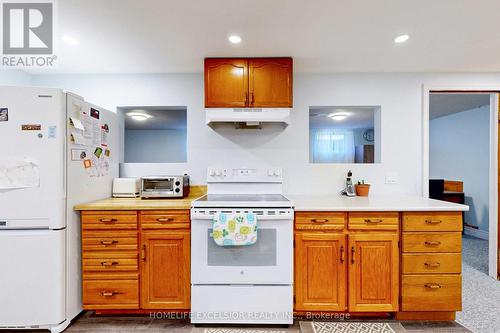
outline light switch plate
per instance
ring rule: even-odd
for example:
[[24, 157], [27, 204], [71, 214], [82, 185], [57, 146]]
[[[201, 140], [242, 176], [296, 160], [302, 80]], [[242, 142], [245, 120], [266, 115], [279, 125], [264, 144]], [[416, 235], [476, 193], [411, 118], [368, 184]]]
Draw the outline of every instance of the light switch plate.
[[385, 183], [388, 184], [397, 184], [398, 182], [398, 174], [395, 172], [387, 172], [385, 176]]

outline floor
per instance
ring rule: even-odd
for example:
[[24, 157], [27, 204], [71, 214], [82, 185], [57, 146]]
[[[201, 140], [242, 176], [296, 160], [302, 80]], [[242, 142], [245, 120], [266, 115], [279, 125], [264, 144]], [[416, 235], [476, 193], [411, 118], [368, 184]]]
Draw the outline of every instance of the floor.
[[474, 332], [483, 333], [496, 333], [500, 332], [500, 282], [495, 280], [487, 275], [488, 269], [488, 241], [468, 236], [463, 236], [463, 263], [462, 267], [463, 273], [463, 311], [457, 313], [457, 322], [468, 328]]

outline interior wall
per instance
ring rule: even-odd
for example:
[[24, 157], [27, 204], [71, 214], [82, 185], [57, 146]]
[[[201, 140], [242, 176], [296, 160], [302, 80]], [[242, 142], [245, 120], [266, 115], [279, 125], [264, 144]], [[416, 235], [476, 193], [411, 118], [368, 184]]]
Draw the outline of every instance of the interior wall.
[[[63, 88], [83, 96], [88, 100], [111, 110], [121, 105], [135, 106], [154, 105], [187, 105], [188, 163], [138, 165], [128, 164], [121, 168], [123, 175], [132, 176], [162, 172], [182, 173], [186, 171], [190, 173], [193, 184], [204, 184], [208, 165], [249, 165], [260, 164], [284, 167], [284, 192], [289, 193], [320, 194], [337, 194], [343, 187], [347, 170], [352, 169], [354, 180], [364, 179], [372, 183], [372, 194], [422, 194], [422, 85], [445, 86], [484, 85], [500, 81], [500, 74], [416, 74], [412, 73], [332, 74], [305, 74], [299, 73], [294, 75], [294, 107], [291, 113], [291, 123], [285, 130], [280, 126], [269, 126], [261, 130], [236, 130], [230, 127], [215, 130], [205, 124], [203, 101], [203, 74], [132, 75], [38, 75], [33, 79], [36, 85]], [[381, 163], [370, 165], [356, 164], [309, 164], [309, 107], [315, 105], [381, 105], [380, 132], [375, 134], [381, 143]], [[385, 184], [386, 173], [398, 179], [396, 184]]]
[[125, 162], [130, 163], [182, 163], [187, 161], [186, 146], [186, 130], [134, 130], [126, 129], [125, 132], [124, 144]]
[[487, 233], [489, 228], [489, 151], [490, 106], [485, 106], [475, 109], [457, 113], [431, 120], [429, 125], [430, 179], [460, 180], [464, 182], [465, 202], [470, 207], [470, 211], [465, 212], [465, 222], [479, 227], [480, 231]]
[[11, 69], [0, 69], [0, 85], [13, 86], [28, 86], [32, 85], [32, 76], [24, 71]]

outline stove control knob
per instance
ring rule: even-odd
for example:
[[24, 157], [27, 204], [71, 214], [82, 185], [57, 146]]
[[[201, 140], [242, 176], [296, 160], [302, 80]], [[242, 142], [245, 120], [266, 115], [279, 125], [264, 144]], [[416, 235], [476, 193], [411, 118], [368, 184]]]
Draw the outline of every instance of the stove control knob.
[[279, 169], [275, 169], [277, 170], [274, 170], [274, 175], [276, 176], [280, 176], [281, 174], [281, 173]]
[[209, 175], [211, 176], [215, 176], [215, 170], [211, 169], [209, 171]]
[[217, 175], [215, 176], [221, 176], [221, 171], [220, 170], [216, 170], [215, 174]]
[[268, 175], [271, 176], [275, 175], [274, 174], [274, 171], [271, 169], [268, 170]]

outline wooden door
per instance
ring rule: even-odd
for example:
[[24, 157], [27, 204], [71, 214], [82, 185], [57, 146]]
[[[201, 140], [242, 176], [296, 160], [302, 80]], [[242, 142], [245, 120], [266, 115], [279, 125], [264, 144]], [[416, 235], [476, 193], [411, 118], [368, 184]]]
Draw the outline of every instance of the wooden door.
[[291, 58], [265, 58], [261, 59], [249, 59], [249, 75], [250, 107], [286, 107], [291, 108], [293, 104], [293, 71]]
[[143, 232], [141, 246], [141, 308], [146, 309], [190, 309], [190, 233], [187, 229], [186, 231], [152, 232]]
[[248, 61], [245, 59], [205, 59], [205, 107], [210, 108], [215, 107], [224, 108], [247, 107], [249, 95], [248, 90]]
[[296, 233], [295, 240], [295, 311], [313, 311], [317, 310], [330, 311], [346, 311], [346, 235], [339, 233], [306, 232], [308, 233]]
[[349, 297], [349, 311], [356, 312], [374, 312], [397, 311], [398, 307], [399, 283], [398, 277], [399, 273], [398, 265], [399, 261], [398, 256], [398, 233], [383, 233], [375, 232], [357, 233], [349, 234], [349, 267], [348, 271], [349, 279], [348, 283]]

